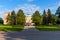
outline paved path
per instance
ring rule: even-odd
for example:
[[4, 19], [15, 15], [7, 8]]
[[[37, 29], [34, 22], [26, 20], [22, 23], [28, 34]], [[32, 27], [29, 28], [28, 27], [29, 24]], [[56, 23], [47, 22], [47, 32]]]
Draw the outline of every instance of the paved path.
[[35, 28], [35, 26], [25, 26], [24, 29]]
[[33, 28], [28, 28], [30, 29], [25, 29], [20, 32], [0, 32], [0, 40], [60, 40], [60, 31], [46, 31], [48, 32], [42, 31], [38, 31], [37, 29]]

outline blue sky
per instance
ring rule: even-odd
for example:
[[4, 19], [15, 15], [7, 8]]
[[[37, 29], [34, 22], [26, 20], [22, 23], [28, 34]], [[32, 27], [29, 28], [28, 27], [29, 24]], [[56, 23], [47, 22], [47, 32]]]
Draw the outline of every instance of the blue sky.
[[52, 13], [55, 13], [57, 8], [58, 8], [59, 5], [60, 7], [60, 0], [0, 0], [0, 17], [2, 17], [3, 19], [4, 12], [9, 12], [13, 10], [15, 10], [16, 13], [19, 9], [22, 9], [23, 10], [25, 14], [33, 14], [37, 9], [42, 15], [42, 13], [45, 8], [46, 12], [48, 8], [51, 9]]

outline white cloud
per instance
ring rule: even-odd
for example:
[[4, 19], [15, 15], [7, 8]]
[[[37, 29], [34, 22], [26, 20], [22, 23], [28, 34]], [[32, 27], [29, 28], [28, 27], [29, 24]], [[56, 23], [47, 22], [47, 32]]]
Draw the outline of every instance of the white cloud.
[[15, 11], [19, 11], [17, 10], [22, 9], [23, 10], [25, 14], [33, 14], [36, 10], [40, 11], [40, 7], [36, 5], [31, 4], [33, 5], [29, 4], [25, 4], [23, 5], [19, 5], [16, 9], [15, 7]]
[[0, 12], [0, 14], [3, 14], [3, 12]]
[[60, 2], [57, 2], [56, 4], [51, 7], [51, 9], [56, 9], [60, 6]]
[[60, 2], [58, 2], [57, 5], [60, 6]]
[[58, 2], [53, 5], [54, 6], [48, 7], [52, 10], [56, 10], [60, 5], [60, 2]]
[[2, 14], [3, 13], [2, 8], [4, 8], [4, 6], [2, 5], [0, 5], [0, 14]]
[[0, 9], [0, 14], [2, 14], [3, 16], [4, 12], [11, 12], [13, 10], [10, 10], [4, 7], [3, 7], [1, 8]]
[[60, 2], [56, 2], [58, 3], [55, 3], [46, 8], [45, 8], [47, 12], [48, 8], [53, 12], [51, 13], [55, 13], [57, 9], [60, 5]]

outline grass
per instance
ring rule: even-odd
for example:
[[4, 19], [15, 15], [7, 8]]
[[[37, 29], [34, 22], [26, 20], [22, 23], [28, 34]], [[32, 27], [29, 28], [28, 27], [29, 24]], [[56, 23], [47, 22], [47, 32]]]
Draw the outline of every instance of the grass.
[[[0, 25], [0, 31], [4, 31], [8, 32], [19, 31], [23, 30], [24, 26], [20, 26], [18, 25], [12, 26], [4, 25]], [[37, 29], [41, 31], [60, 31], [60, 28], [58, 26], [54, 25], [50, 26], [43, 25], [39, 26], [36, 26], [36, 30]]]
[[0, 31], [4, 31], [8, 32], [19, 31], [23, 30], [23, 26], [10, 26], [0, 25]]
[[60, 28], [57, 26], [54, 25], [50, 26], [36, 26], [36, 30], [37, 29], [41, 31], [60, 31]]

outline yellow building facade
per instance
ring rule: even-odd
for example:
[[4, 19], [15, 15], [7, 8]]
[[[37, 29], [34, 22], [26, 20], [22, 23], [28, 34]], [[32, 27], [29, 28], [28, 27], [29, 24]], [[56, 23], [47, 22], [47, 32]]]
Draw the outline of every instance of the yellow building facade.
[[9, 22], [8, 18], [9, 14], [10, 16], [10, 12], [4, 12], [4, 24], [8, 24], [8, 20]]

